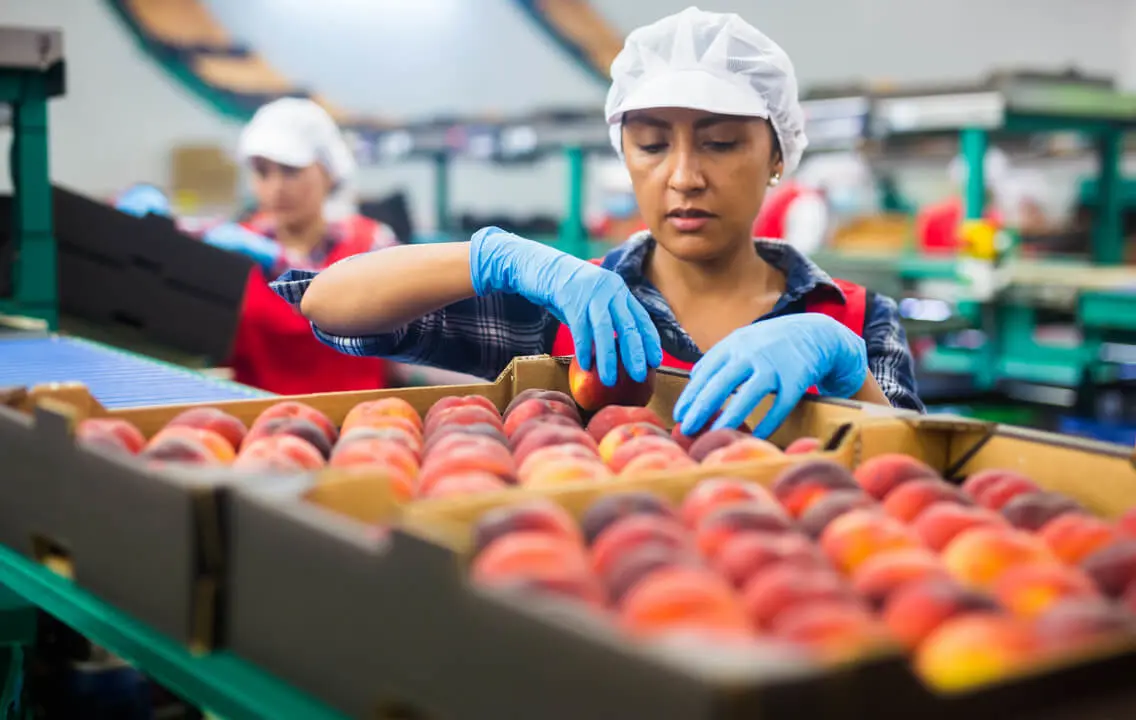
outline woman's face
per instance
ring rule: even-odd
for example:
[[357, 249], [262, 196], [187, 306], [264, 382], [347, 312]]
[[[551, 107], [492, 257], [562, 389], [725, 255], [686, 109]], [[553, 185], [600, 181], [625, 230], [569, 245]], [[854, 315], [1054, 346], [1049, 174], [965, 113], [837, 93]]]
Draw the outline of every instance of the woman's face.
[[319, 163], [302, 168], [287, 166], [256, 156], [251, 163], [253, 171], [253, 189], [259, 210], [270, 215], [276, 223], [287, 227], [303, 226], [321, 216], [323, 205], [331, 189], [331, 181], [325, 169]]
[[781, 161], [774, 149], [773, 134], [767, 120], [720, 115], [690, 109], [668, 108], [628, 112], [624, 119], [622, 135], [624, 155], [642, 215], [657, 242], [672, 255], [691, 262], [705, 262], [726, 256], [751, 239], [752, 227], [772, 175], [781, 172]]

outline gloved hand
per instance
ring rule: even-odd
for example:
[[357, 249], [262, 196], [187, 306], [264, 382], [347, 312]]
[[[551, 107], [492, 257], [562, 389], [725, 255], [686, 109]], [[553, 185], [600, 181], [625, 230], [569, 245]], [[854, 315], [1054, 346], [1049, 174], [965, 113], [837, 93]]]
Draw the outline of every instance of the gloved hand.
[[518, 294], [550, 311], [572, 331], [578, 363], [587, 371], [591, 368], [593, 348], [601, 382], [609, 387], [617, 381], [620, 358], [631, 378], [643, 382], [649, 367], [657, 367], [662, 360], [662, 348], [658, 332], [646, 311], [617, 274], [554, 249], [493, 227], [486, 227], [472, 235], [470, 246], [471, 279], [475, 292], [480, 296], [496, 292]]
[[255, 262], [266, 272], [271, 271], [279, 261], [281, 250], [279, 245], [270, 239], [251, 231], [236, 223], [226, 223], [208, 230], [201, 238], [209, 245], [247, 256]]
[[167, 217], [172, 213], [169, 201], [165, 194], [155, 186], [144, 184], [140, 184], [131, 187], [122, 193], [116, 200], [115, 208], [121, 212], [137, 217], [143, 217], [148, 214], [152, 214]]
[[714, 428], [735, 427], [743, 422], [768, 393], [778, 393], [770, 409], [754, 431], [754, 436], [765, 437], [773, 433], [808, 389], [815, 385], [820, 395], [848, 397], [860, 390], [868, 374], [865, 342], [841, 323], [823, 314], [803, 313], [770, 319], [735, 330], [703, 356], [692, 369], [689, 383], [675, 404], [674, 417], [687, 435], [698, 432], [711, 416], [725, 404], [731, 393], [736, 393], [715, 423]]

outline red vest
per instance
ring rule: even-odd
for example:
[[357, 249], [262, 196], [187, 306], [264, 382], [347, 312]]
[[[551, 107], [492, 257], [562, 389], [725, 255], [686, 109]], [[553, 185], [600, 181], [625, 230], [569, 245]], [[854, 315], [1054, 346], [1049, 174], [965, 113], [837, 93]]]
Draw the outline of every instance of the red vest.
[[[827, 293], [822, 296], [819, 292], [815, 298], [806, 296], [806, 311], [824, 314], [836, 320], [847, 327], [859, 336], [863, 337], [868, 301], [867, 291], [864, 287], [842, 280], [832, 280], [844, 292], [844, 300]], [[574, 343], [570, 330], [567, 325], [561, 324], [554, 341], [552, 354], [556, 356], [570, 356], [575, 354]], [[680, 360], [663, 351], [662, 367], [689, 371], [693, 367], [693, 363]], [[591, 260], [596, 264], [601, 264], [601, 260]], [[810, 388], [810, 393], [815, 393], [815, 388]]]
[[[249, 274], [230, 363], [236, 381], [274, 393], [288, 395], [384, 388], [386, 379], [385, 363], [379, 359], [354, 357], [339, 352], [321, 343], [313, 334], [309, 321], [269, 288], [268, 282], [259, 268], [254, 268]], [[348, 232], [326, 259], [326, 266], [349, 256], [369, 251], [372, 247], [376, 224], [367, 218], [357, 217], [348, 221]]]
[[790, 207], [798, 198], [804, 195], [812, 196], [819, 195], [816, 191], [796, 183], [791, 182], [782, 185], [764, 201], [753, 226], [753, 237], [785, 240], [786, 221]]

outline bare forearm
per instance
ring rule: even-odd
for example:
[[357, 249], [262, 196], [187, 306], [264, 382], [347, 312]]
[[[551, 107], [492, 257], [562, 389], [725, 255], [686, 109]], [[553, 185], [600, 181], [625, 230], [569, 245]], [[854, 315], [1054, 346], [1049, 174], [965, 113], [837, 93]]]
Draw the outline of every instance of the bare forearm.
[[860, 390], [852, 396], [852, 400], [874, 404], [887, 406], [891, 405], [890, 401], [877, 382], [874, 376], [869, 372]]
[[392, 332], [429, 313], [475, 295], [470, 276], [469, 242], [400, 246], [369, 254], [327, 268], [314, 279], [304, 295], [301, 305], [302, 314], [325, 332], [345, 336], [358, 336]]

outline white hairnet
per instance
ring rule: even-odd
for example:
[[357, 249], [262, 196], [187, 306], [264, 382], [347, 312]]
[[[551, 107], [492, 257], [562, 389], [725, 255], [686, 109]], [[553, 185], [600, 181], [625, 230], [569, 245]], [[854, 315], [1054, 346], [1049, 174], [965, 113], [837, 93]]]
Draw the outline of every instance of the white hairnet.
[[[1010, 163], [1008, 157], [1002, 150], [993, 147], [988, 149], [985, 155], [983, 165], [984, 183], [987, 188], [996, 188], [1005, 182], [1010, 172]], [[967, 183], [968, 173], [968, 166], [966, 161], [961, 155], [953, 158], [948, 168], [948, 172], [952, 183], [957, 187], [963, 187]]]
[[261, 106], [242, 131], [239, 143], [239, 156], [243, 163], [254, 157], [263, 157], [274, 162], [293, 167], [306, 167], [318, 162], [326, 169], [337, 187], [354, 176], [356, 166], [353, 155], [334, 120], [321, 106], [311, 100], [296, 98], [283, 98]]
[[779, 140], [786, 174], [795, 169], [806, 146], [803, 111], [799, 102], [796, 74], [786, 53], [773, 41], [737, 15], [707, 12], [692, 7], [631, 32], [611, 67], [612, 82], [604, 108], [615, 150], [622, 155], [621, 124], [625, 112], [640, 109], [670, 107], [695, 109], [713, 113], [769, 119]]

